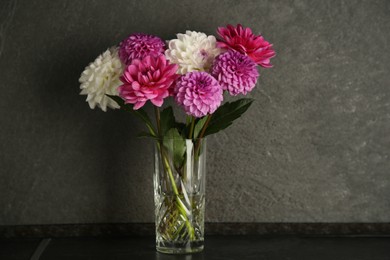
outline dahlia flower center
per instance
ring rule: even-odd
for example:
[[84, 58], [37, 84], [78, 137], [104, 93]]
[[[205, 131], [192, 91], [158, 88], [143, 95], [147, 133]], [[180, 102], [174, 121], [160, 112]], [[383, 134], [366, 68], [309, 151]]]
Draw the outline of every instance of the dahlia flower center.
[[210, 86], [211, 82], [209, 80], [205, 79], [202, 79], [196, 82], [196, 87], [194, 92], [199, 95], [203, 96], [204, 95], [208, 95], [210, 91]]
[[141, 43], [137, 43], [135, 47], [135, 50], [138, 52], [143, 52], [143, 53], [149, 50], [152, 50], [153, 49], [152, 46], [148, 46], [146, 43], [142, 42]]
[[146, 70], [142, 72], [141, 73], [142, 77], [141, 75], [142, 83], [147, 87], [154, 87], [156, 83], [156, 81], [158, 81], [157, 77], [157, 73], [158, 75], [161, 73], [157, 72], [160, 70], [157, 70], [153, 67], [151, 67]]
[[199, 80], [197, 83], [198, 90], [199, 89], [204, 89], [208, 84], [209, 83], [204, 80]]
[[208, 54], [206, 50], [202, 49], [200, 51], [200, 55], [201, 55], [203, 60], [207, 59], [208, 58]]
[[245, 74], [247, 70], [243, 58], [239, 58], [235, 61], [237, 62], [231, 65], [231, 67], [232, 71], [236, 74], [240, 75]]

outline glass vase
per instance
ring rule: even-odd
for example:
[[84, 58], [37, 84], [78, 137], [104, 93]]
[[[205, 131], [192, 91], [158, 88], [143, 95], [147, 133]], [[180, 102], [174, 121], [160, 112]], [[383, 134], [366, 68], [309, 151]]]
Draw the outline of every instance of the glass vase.
[[172, 254], [185, 254], [203, 251], [204, 241], [204, 227], [205, 193], [206, 155], [206, 139], [199, 139], [195, 140], [187, 139], [172, 139], [157, 140], [155, 147], [154, 184], [155, 218], [156, 234], [156, 248], [158, 252]]

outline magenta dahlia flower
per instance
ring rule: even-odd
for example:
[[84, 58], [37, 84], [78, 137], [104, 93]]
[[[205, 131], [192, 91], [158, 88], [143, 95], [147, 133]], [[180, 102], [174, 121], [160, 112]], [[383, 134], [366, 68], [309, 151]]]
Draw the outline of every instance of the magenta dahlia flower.
[[220, 105], [223, 99], [223, 93], [222, 89], [215, 78], [214, 78], [209, 74], [205, 72], [188, 72], [177, 80], [175, 85], [174, 92], [176, 102], [181, 106], [182, 106], [187, 114], [199, 118], [215, 112], [215, 111]]
[[224, 53], [217, 56], [214, 62], [211, 73], [218, 81], [223, 90], [227, 90], [231, 95], [235, 96], [241, 93], [245, 95], [249, 92], [255, 87], [259, 74], [256, 63], [253, 62], [249, 57], [242, 54], [236, 51], [230, 50]]
[[250, 57], [255, 63], [263, 67], [268, 68], [273, 67], [270, 63], [270, 59], [274, 57], [276, 54], [272, 47], [272, 45], [268, 42], [260, 35], [253, 35], [251, 28], [244, 28], [240, 23], [235, 27], [229, 24], [226, 28], [224, 27], [219, 27], [217, 31], [222, 40], [218, 42], [218, 47], [235, 50]]
[[126, 67], [120, 80], [124, 83], [118, 88], [120, 97], [124, 99], [126, 103], [134, 104], [134, 110], [141, 108], [149, 100], [155, 105], [159, 107], [163, 104], [163, 99], [169, 96], [171, 90], [172, 84], [179, 76], [176, 72], [178, 69], [178, 65], [169, 63], [163, 55], [156, 57], [150, 55], [140, 60], [135, 58], [130, 65]]
[[127, 38], [122, 41], [119, 46], [119, 56], [122, 62], [129, 66], [133, 59], [142, 59], [148, 55], [155, 56], [161, 56], [164, 52], [165, 44], [163, 40], [156, 36], [140, 33], [134, 33]]

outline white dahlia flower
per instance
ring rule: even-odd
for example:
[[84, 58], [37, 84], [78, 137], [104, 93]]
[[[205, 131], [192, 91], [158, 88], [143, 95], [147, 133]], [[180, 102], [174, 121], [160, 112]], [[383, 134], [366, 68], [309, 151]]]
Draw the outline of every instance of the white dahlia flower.
[[186, 31], [186, 34], [177, 34], [177, 39], [170, 40], [168, 43], [169, 48], [165, 52], [167, 59], [172, 63], [178, 64], [179, 68], [178, 72], [182, 74], [193, 71], [204, 71], [208, 72], [212, 65], [214, 59], [221, 51], [221, 49], [217, 47], [216, 40], [215, 36], [208, 36], [204, 33], [197, 32], [191, 31]]
[[123, 70], [123, 66], [119, 58], [117, 48], [112, 47], [96, 58], [96, 60], [88, 65], [80, 76], [79, 82], [81, 83], [80, 88], [81, 90], [80, 95], [87, 95], [86, 101], [88, 102], [91, 109], [95, 109], [96, 105], [106, 112], [107, 107], [115, 109], [119, 107], [117, 103], [105, 95], [118, 95], [118, 86], [121, 85], [120, 77]]

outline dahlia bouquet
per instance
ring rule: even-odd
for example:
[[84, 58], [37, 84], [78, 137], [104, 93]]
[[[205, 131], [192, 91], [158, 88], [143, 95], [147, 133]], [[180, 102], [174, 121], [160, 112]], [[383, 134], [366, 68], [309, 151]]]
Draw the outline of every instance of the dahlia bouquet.
[[[198, 182], [205, 177], [199, 177], [199, 171], [204, 170], [202, 156], [205, 152], [204, 138], [228, 127], [246, 111], [253, 102], [251, 98], [241, 98], [235, 101], [223, 103], [224, 95], [238, 96], [247, 94], [255, 88], [259, 75], [258, 67], [271, 68], [270, 59], [276, 55], [271, 44], [260, 35], [255, 35], [251, 29], [238, 24], [237, 26], [228, 25], [217, 29], [219, 38], [199, 32], [191, 31], [177, 34], [177, 38], [165, 42], [157, 36], [140, 33], [131, 34], [118, 45], [107, 50], [85, 69], [80, 78], [81, 95], [86, 95], [90, 108], [100, 107], [104, 112], [109, 108], [127, 110], [145, 122], [147, 131], [139, 134], [156, 140], [156, 157], [161, 165], [156, 166], [155, 185], [157, 249], [163, 252], [177, 252], [168, 249], [177, 248], [179, 243], [192, 246], [203, 240], [203, 212], [201, 208], [205, 198], [196, 194], [204, 185]], [[183, 123], [176, 119], [171, 105], [161, 109], [167, 99], [172, 99], [185, 113], [186, 118]], [[150, 117], [143, 107], [150, 102], [154, 108], [154, 116]], [[195, 180], [188, 183], [189, 176], [196, 176]]]

